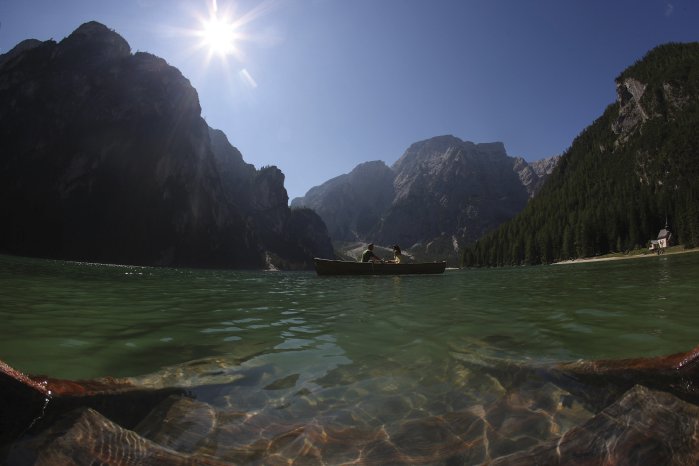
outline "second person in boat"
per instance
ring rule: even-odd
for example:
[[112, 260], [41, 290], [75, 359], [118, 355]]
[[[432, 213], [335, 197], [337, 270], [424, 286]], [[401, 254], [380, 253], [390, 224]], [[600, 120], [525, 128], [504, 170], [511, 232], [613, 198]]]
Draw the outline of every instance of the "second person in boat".
[[401, 263], [402, 257], [402, 253], [400, 248], [397, 244], [392, 247], [393, 248], [394, 258], [391, 260], [385, 261], [388, 263], [392, 263], [397, 264]]

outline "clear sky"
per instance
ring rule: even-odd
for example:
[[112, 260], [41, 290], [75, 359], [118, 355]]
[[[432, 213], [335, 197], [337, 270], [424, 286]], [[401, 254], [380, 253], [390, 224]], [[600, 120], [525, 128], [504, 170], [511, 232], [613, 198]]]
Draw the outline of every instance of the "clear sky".
[[[62, 40], [85, 21], [98, 20], [125, 37], [134, 51], [146, 51], [160, 56], [181, 70], [198, 91], [204, 117], [210, 126], [223, 130], [248, 162], [257, 166], [276, 165], [287, 175], [285, 184], [291, 198], [305, 194], [308, 189], [370, 160], [382, 160], [391, 165], [412, 142], [448, 133], [473, 142], [503, 141], [509, 155], [534, 160], [558, 154], [615, 99], [614, 77], [658, 44], [699, 40], [699, 0], [219, 0], [0, 0], [0, 54], [27, 38]], [[212, 40], [202, 45], [204, 25], [214, 14], [223, 24], [226, 45]]]

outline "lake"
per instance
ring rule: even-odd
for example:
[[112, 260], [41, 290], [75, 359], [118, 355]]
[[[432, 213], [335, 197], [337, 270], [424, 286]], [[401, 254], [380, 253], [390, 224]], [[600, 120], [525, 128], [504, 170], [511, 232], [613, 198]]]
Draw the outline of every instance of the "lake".
[[[26, 373], [73, 379], [87, 379], [106, 376], [124, 377], [149, 387], [189, 386], [195, 399], [225, 413], [233, 411], [249, 418], [264, 413], [265, 422], [237, 424], [236, 435], [209, 445], [203, 452], [228, 461], [268, 463], [272, 457], [300, 458], [305, 450], [290, 440], [272, 452], [272, 446], [302, 428], [305, 446], [314, 443], [308, 426], [320, 426], [330, 433], [342, 428], [349, 440], [314, 445], [330, 464], [365, 455], [379, 433], [402, 432], [413, 421], [429, 422], [457, 412], [489, 411], [511, 388], [494, 368], [500, 364], [539, 368], [558, 361], [663, 355], [687, 350], [698, 344], [699, 253], [616, 261], [497, 269], [449, 270], [439, 276], [318, 277], [313, 272], [277, 272], [171, 269], [79, 263], [0, 256], [0, 315], [3, 331], [0, 359]], [[550, 431], [528, 435], [530, 442], [503, 443], [501, 452], [507, 453], [555, 435], [593, 414], [580, 407], [557, 411]], [[561, 392], [545, 381], [518, 386], [521, 399], [534, 390], [560, 402]], [[435, 456], [399, 456], [407, 462], [426, 463], [445, 461], [443, 450]], [[462, 463], [480, 462], [484, 456], [462, 457]], [[395, 452], [380, 457], [395, 459]], [[216, 390], [196, 388], [216, 385]]]

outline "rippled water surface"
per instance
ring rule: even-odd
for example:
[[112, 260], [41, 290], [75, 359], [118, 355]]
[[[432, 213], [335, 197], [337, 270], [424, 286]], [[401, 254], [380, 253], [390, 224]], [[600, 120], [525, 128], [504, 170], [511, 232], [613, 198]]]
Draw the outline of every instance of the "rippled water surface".
[[0, 317], [3, 329], [0, 358], [25, 371], [69, 378], [139, 375], [170, 365], [212, 356], [247, 359], [254, 355], [314, 377], [336, 365], [395, 367], [394, 360], [408, 367], [423, 358], [444, 359], [452, 350], [478, 343], [484, 350], [511, 352], [513, 357], [553, 360], [661, 354], [686, 349], [697, 344], [699, 253], [624, 261], [520, 268], [450, 271], [438, 276], [354, 277], [319, 277], [312, 273], [204, 271], [84, 264], [0, 257]]
[[[621, 261], [505, 269], [454, 270], [438, 276], [319, 277], [312, 273], [254, 272], [166, 269], [59, 262], [0, 256], [0, 318], [3, 330], [0, 358], [23, 372], [75, 379], [109, 376], [130, 377], [145, 384], [200, 386], [213, 383], [229, 388], [213, 393], [202, 389], [197, 399], [221, 408], [249, 413], [269, 410], [266, 425], [286, 422], [317, 423], [370, 432], [410, 420], [487, 408], [502, 395], [504, 382], [481, 368], [500, 360], [534, 366], [561, 360], [647, 356], [684, 351], [698, 344], [699, 253]], [[252, 460], [228, 450], [230, 439], [206, 452], [239, 461]], [[589, 413], [569, 412], [559, 423], [573, 422]], [[238, 431], [236, 441], [247, 438]]]

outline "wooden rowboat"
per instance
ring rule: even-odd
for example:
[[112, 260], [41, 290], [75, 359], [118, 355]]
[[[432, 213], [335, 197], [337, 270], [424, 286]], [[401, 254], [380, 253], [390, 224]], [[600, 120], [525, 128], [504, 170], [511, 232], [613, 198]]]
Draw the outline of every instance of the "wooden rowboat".
[[387, 263], [358, 262], [333, 260], [314, 258], [317, 275], [392, 275], [415, 274], [439, 274], [444, 272], [446, 267], [446, 262], [406, 263], [399, 264]]

